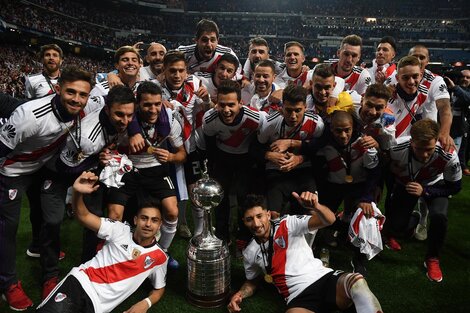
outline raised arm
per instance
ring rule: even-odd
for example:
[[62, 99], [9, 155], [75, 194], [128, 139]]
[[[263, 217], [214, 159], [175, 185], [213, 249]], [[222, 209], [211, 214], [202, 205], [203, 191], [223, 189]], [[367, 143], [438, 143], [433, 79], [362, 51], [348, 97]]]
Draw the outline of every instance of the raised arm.
[[75, 213], [76, 218], [86, 227], [95, 232], [97, 232], [101, 225], [101, 219], [96, 215], [90, 212], [87, 208], [83, 200], [83, 194], [90, 194], [96, 191], [100, 186], [95, 184], [98, 180], [98, 177], [94, 173], [90, 172], [83, 172], [75, 181], [73, 185], [73, 189], [72, 206]]

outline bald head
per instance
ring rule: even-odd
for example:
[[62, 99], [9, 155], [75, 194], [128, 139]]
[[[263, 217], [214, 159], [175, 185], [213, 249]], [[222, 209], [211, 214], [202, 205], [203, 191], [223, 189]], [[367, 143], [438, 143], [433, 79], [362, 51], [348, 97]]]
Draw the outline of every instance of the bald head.
[[163, 59], [167, 51], [165, 47], [162, 44], [154, 42], [153, 43], [152, 42], [147, 50], [146, 60], [148, 63], [152, 72], [156, 75], [160, 74], [162, 72], [163, 68]]

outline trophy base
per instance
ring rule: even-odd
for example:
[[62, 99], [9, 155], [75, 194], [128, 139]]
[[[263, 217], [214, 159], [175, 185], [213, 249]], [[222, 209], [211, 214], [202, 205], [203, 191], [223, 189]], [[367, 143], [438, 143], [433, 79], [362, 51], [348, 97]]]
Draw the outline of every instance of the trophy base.
[[213, 296], [200, 296], [193, 293], [189, 291], [187, 291], [186, 296], [187, 301], [191, 304], [197, 307], [202, 308], [214, 308], [219, 307], [227, 303], [229, 295], [229, 291], [227, 291], [219, 295]]

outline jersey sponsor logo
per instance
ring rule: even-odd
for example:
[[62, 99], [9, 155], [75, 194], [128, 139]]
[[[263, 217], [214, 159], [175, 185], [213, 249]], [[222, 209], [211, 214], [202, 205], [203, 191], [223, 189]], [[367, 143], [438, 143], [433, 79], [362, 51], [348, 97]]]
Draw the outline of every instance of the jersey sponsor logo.
[[275, 239], [275, 243], [280, 247], [284, 249], [286, 247], [286, 243], [283, 236], [281, 236]]
[[119, 246], [127, 252], [128, 248], [128, 245], [126, 245], [123, 244]]
[[441, 84], [439, 87], [439, 91], [442, 92], [443, 92], [448, 90], [446, 85], [445, 84]]
[[52, 184], [52, 180], [45, 180], [43, 185], [43, 189], [46, 190], [48, 190]]
[[67, 298], [67, 295], [60, 292], [58, 293], [57, 293], [56, 297], [55, 295], [54, 301], [58, 303], [59, 302], [61, 302]]
[[16, 189], [10, 189], [8, 193], [9, 197], [10, 200], [14, 200], [16, 198], [18, 190]]
[[150, 267], [155, 261], [155, 260], [148, 255], [147, 255], [144, 262], [144, 269], [146, 269]]
[[12, 125], [7, 125], [3, 128], [3, 132], [6, 132], [6, 137], [10, 139], [14, 138], [16, 134], [16, 130], [14, 126]]
[[459, 173], [461, 170], [461, 165], [459, 163], [455, 163], [453, 166], [452, 164], [451, 171], [454, 175], [455, 174]]

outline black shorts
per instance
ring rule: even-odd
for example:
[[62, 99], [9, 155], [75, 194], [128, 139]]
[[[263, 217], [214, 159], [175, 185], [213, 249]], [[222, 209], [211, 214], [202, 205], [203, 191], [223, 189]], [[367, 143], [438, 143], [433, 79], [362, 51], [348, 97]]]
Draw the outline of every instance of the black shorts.
[[119, 204], [125, 206], [130, 198], [134, 196], [138, 198], [145, 198], [152, 197], [156, 199], [162, 200], [169, 197], [176, 196], [176, 191], [174, 183], [169, 175], [167, 167], [162, 167], [158, 166], [156, 167], [146, 168], [124, 174], [122, 181], [125, 185], [120, 188], [111, 188], [108, 199], [108, 203], [115, 204]]
[[73, 275], [69, 275], [48, 297], [45, 302], [42, 303], [36, 312], [41, 313], [73, 313], [77, 312], [94, 313], [94, 307], [91, 300], [77, 279]]
[[325, 275], [309, 286], [296, 297], [290, 301], [287, 307], [288, 309], [298, 307], [303, 308], [318, 313], [325, 313], [340, 309], [336, 306], [336, 287], [339, 277], [345, 273], [343, 271], [337, 270], [338, 271], [333, 271]]
[[192, 151], [187, 157], [187, 161], [184, 164], [184, 168], [186, 183], [188, 185], [190, 185], [194, 183], [201, 178], [202, 178], [202, 171], [201, 162], [202, 162], [200, 154], [196, 151]]

